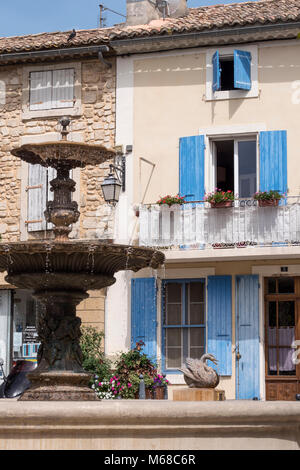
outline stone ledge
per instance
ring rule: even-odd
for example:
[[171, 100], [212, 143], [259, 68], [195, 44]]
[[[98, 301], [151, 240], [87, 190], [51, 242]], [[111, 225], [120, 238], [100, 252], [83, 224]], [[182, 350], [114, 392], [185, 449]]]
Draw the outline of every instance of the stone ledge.
[[300, 404], [296, 402], [255, 402], [249, 401], [199, 402], [145, 401], [139, 400], [88, 402], [20, 402], [13, 400], [0, 400], [0, 449], [101, 449], [105, 450], [122, 449], [167, 449], [171, 450], [194, 449], [300, 449]]

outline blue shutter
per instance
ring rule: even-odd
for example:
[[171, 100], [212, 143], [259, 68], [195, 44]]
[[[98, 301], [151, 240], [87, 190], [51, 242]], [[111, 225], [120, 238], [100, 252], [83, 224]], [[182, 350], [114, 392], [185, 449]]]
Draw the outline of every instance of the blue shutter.
[[134, 348], [137, 342], [141, 340], [145, 343], [145, 346], [143, 352], [148, 355], [151, 360], [156, 361], [157, 353], [157, 302], [156, 283], [155, 278], [138, 278], [136, 279], [132, 279], [131, 290], [131, 347]]
[[247, 51], [234, 50], [234, 88], [247, 90], [251, 90], [251, 53]]
[[276, 190], [282, 193], [287, 193], [287, 131], [283, 130], [278, 131], [264, 131], [259, 134], [260, 156], [260, 191]]
[[209, 276], [207, 288], [207, 353], [213, 354], [219, 362], [217, 369], [220, 375], [229, 377], [232, 373], [232, 281], [231, 276]]
[[180, 138], [179, 145], [179, 187], [181, 196], [187, 196], [186, 200], [194, 201], [203, 200], [204, 198], [204, 152], [205, 148], [204, 139], [204, 135], [197, 135], [199, 136], [184, 137]]
[[220, 79], [221, 74], [219, 57], [219, 53], [220, 52], [216, 51], [213, 56], [212, 59], [213, 75], [213, 79], [212, 88], [213, 92], [220, 90], [220, 84], [221, 80]]
[[241, 356], [239, 361], [236, 361], [236, 399], [252, 399], [255, 397], [260, 397], [259, 377], [259, 286], [259, 279], [257, 275], [242, 275], [236, 277], [236, 346]]

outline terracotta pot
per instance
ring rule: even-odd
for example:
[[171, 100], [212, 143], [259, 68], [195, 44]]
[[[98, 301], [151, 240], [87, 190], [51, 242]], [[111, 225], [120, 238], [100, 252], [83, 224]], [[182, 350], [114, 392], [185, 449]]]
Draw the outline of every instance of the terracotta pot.
[[[148, 399], [154, 399], [154, 395], [152, 390], [146, 388], [145, 391], [145, 398]], [[135, 399], [139, 399], [139, 392], [136, 392], [135, 395]]]
[[154, 399], [161, 400], [165, 399], [164, 398], [165, 387], [163, 386], [159, 386], [161, 387], [156, 387], [154, 393]]
[[263, 199], [259, 200], [258, 199], [258, 203], [259, 207], [273, 207], [278, 206], [279, 202], [279, 199], [274, 199], [266, 200], [268, 199], [262, 200]]
[[210, 205], [211, 203], [211, 208], [223, 208], [232, 207], [232, 202], [234, 201], [223, 201], [221, 202], [211, 202]]

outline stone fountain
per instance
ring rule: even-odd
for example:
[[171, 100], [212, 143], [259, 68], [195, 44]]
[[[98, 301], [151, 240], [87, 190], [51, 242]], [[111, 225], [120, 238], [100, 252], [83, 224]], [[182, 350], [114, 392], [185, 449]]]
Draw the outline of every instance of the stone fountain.
[[38, 367], [28, 375], [32, 385], [19, 399], [24, 401], [37, 400], [43, 401], [56, 400], [97, 400], [94, 391], [88, 387], [91, 375], [82, 369], [82, 355], [79, 343], [81, 334], [80, 329], [81, 320], [76, 315], [76, 306], [88, 296], [87, 290], [99, 289], [112, 285], [115, 281], [114, 274], [118, 271], [127, 269], [135, 272], [146, 267], [158, 268], [164, 261], [164, 255], [157, 250], [108, 243], [100, 240], [70, 240], [68, 236], [71, 230], [70, 226], [79, 219], [78, 204], [72, 200], [72, 193], [75, 189], [75, 183], [70, 177], [70, 170], [79, 167], [83, 168], [87, 165], [98, 165], [114, 157], [115, 151], [102, 146], [68, 142], [67, 137], [68, 120], [62, 121], [62, 140], [58, 142], [25, 145], [12, 150], [12, 154], [29, 163], [52, 167], [57, 170], [57, 177], [50, 183], [55, 199], [47, 203], [45, 218], [54, 225], [53, 231], [56, 238], [51, 240], [5, 243], [0, 243], [0, 272], [7, 271], [6, 281], [20, 289], [33, 289], [33, 296], [43, 304], [44, 308], [38, 320], [38, 333], [41, 344], [38, 353]]

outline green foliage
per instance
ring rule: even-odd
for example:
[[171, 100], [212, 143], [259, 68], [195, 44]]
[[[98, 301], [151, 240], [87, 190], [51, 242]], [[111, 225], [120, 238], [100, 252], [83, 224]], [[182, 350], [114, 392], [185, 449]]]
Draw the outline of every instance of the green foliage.
[[102, 349], [102, 343], [104, 336], [104, 331], [99, 331], [95, 328], [90, 326], [88, 327], [84, 326], [80, 328], [82, 333], [80, 344], [83, 356], [83, 360], [82, 365], [86, 371], [98, 376], [102, 381], [111, 375], [111, 365], [110, 361], [106, 358], [104, 353]]
[[225, 191], [220, 190], [222, 189], [216, 189], [215, 191], [210, 193], [206, 194], [205, 199], [205, 201], [212, 203], [217, 203], [230, 201], [234, 201], [235, 197], [232, 191], [231, 190]]
[[139, 390], [140, 376], [142, 373], [146, 388], [152, 389], [154, 383], [154, 379], [157, 375], [157, 370], [155, 365], [142, 350], [144, 343], [141, 341], [137, 343], [135, 348], [127, 352], [120, 354], [115, 367], [115, 373], [122, 384], [126, 385], [121, 394], [122, 398], [134, 398]]
[[162, 205], [166, 204], [170, 207], [172, 205], [177, 204], [181, 205], [185, 203], [185, 199], [184, 197], [180, 197], [178, 193], [176, 196], [167, 195], [163, 197], [160, 198], [157, 202], [158, 205]]
[[279, 200], [285, 196], [281, 194], [277, 191], [275, 190], [271, 190], [269, 191], [259, 191], [254, 194], [253, 197], [256, 200]]

